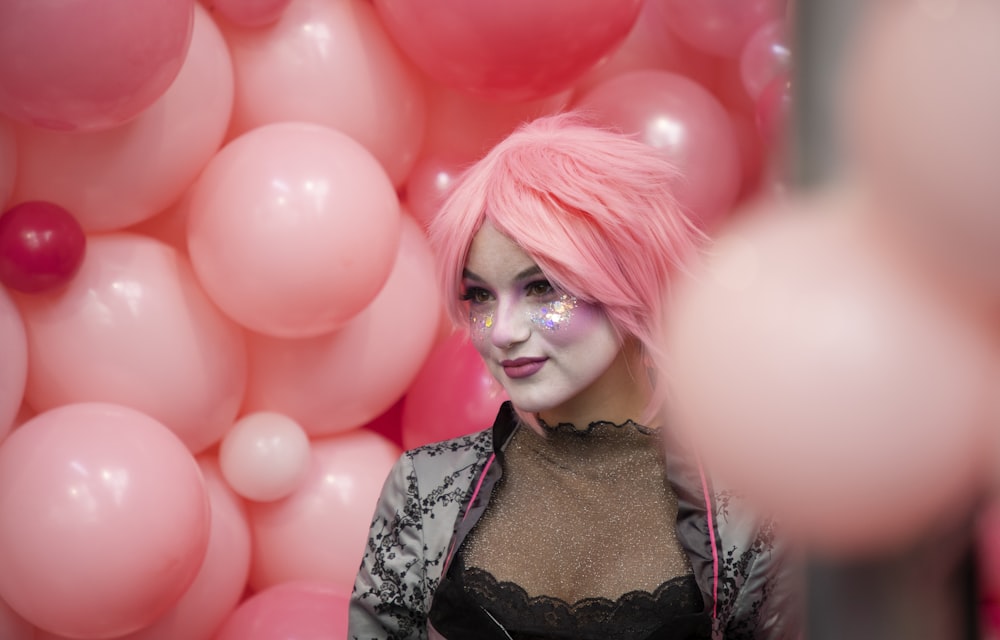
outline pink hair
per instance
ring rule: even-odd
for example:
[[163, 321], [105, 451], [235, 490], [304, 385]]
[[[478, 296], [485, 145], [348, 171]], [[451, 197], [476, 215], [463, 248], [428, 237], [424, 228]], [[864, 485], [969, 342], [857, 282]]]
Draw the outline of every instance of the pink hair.
[[543, 117], [520, 127], [464, 173], [430, 226], [430, 238], [439, 257], [448, 313], [457, 326], [468, 325], [461, 299], [462, 275], [472, 238], [487, 220], [501, 233], [513, 240], [534, 260], [554, 285], [588, 303], [601, 304], [620, 337], [636, 337], [646, 354], [658, 360], [665, 301], [672, 276], [682, 269], [705, 238], [682, 211], [671, 191], [679, 175], [675, 167], [656, 150], [628, 136], [588, 125], [578, 113]]

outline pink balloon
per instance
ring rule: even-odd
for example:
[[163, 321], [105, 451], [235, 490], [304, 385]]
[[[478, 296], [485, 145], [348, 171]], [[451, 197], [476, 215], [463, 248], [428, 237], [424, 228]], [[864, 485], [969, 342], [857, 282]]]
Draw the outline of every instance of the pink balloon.
[[500, 405], [508, 398], [503, 389], [494, 379], [464, 333], [456, 332], [436, 345], [405, 397], [402, 420], [402, 439], [404, 450], [422, 445], [468, 434], [490, 427], [493, 423]]
[[705, 228], [712, 228], [729, 212], [739, 191], [741, 176], [739, 150], [728, 114], [716, 98], [703, 87], [690, 79], [670, 72], [654, 70], [641, 70], [623, 74], [610, 79], [581, 96], [575, 104], [576, 109], [591, 113], [601, 122], [638, 135], [639, 139], [659, 150], [678, 167], [682, 175], [675, 188], [675, 196], [695, 222]]
[[434, 257], [416, 222], [404, 218], [399, 250], [392, 273], [374, 301], [345, 326], [334, 333], [313, 338], [293, 340], [252, 336], [250, 342], [250, 372], [245, 411], [273, 411], [285, 414], [298, 422], [312, 436], [327, 435], [361, 426], [384, 411], [402, 396], [416, 375], [435, 341], [442, 304], [435, 273]]
[[0, 597], [31, 623], [48, 631], [76, 638], [104, 638], [124, 634], [148, 625], [175, 604], [194, 579], [205, 556], [209, 538], [209, 507], [200, 471], [186, 448], [167, 428], [144, 414], [121, 406], [98, 403], [67, 405], [38, 415], [9, 436], [0, 447]]
[[0, 287], [0, 354], [4, 354], [0, 359], [0, 443], [13, 427], [21, 405], [26, 385], [28, 368], [28, 352], [26, 332], [20, 312], [4, 288]]
[[707, 53], [728, 58], [736, 58], [751, 35], [764, 23], [784, 15], [786, 0], [699, 0], [695, 3], [688, 0], [649, 0], [660, 17], [660, 25], [692, 46]]
[[780, 148], [787, 135], [793, 99], [790, 79], [786, 76], [777, 76], [766, 85], [758, 97], [756, 108], [756, 120], [757, 128], [761, 138], [772, 148]]
[[465, 94], [442, 85], [427, 81], [428, 109], [427, 129], [421, 156], [439, 155], [460, 159], [468, 158], [474, 160], [481, 157], [522, 123], [536, 118], [564, 110], [569, 101], [572, 91], [567, 90], [548, 97], [514, 103], [500, 103]]
[[242, 27], [261, 27], [276, 22], [292, 0], [202, 0], [202, 4], [211, 11], [229, 22]]
[[759, 27], [751, 36], [740, 54], [739, 67], [743, 85], [748, 95], [753, 99], [758, 98], [765, 87], [776, 77], [789, 75], [791, 71], [791, 54], [786, 22], [783, 18], [769, 21]]
[[253, 331], [284, 338], [317, 336], [342, 326], [372, 301], [389, 276], [399, 242], [400, 220], [399, 202], [391, 183], [373, 155], [345, 134], [322, 126], [304, 123], [280, 123], [260, 127], [231, 142], [213, 158], [193, 188], [188, 224], [188, 246], [193, 266], [206, 292], [227, 315]]
[[989, 424], [1000, 373], [1000, 355], [990, 329], [926, 275], [900, 258], [886, 241], [863, 221], [864, 204], [843, 193], [818, 199], [767, 202], [748, 212], [744, 222], [721, 234], [709, 258], [675, 294], [665, 346], [672, 389], [667, 417], [695, 446], [722, 486], [734, 486], [765, 511], [776, 515], [787, 538], [825, 554], [859, 555], [883, 552], [922, 537], [941, 522], [955, 522], [979, 493], [994, 443]]
[[16, 137], [13, 125], [0, 118], [0, 208], [5, 208], [12, 195], [16, 175], [17, 157]]
[[313, 440], [313, 454], [309, 473], [302, 485], [287, 498], [274, 502], [250, 504], [250, 519], [253, 541], [253, 554], [250, 584], [257, 591], [291, 580], [320, 580], [329, 582], [346, 590], [352, 586], [363, 555], [373, 512], [385, 478], [400, 454], [398, 447], [375, 433], [359, 429], [350, 432]]
[[83, 261], [86, 244], [84, 233], [76, 219], [63, 208], [48, 202], [23, 202], [0, 214], [0, 283], [14, 290], [26, 293], [36, 293], [55, 290], [63, 286], [75, 275]]
[[581, 0], [538, 2], [531, 0], [511, 0], [501, 3], [478, 0], [375, 0], [375, 5], [388, 31], [406, 54], [428, 75], [443, 84], [490, 100], [521, 101], [545, 97], [567, 89], [587, 70], [622, 42], [637, 19], [641, 0]]
[[73, 402], [100, 401], [126, 405], [146, 413], [169, 427], [196, 453], [216, 442], [235, 420], [246, 386], [246, 349], [241, 329], [221, 314], [200, 289], [189, 264], [172, 249], [154, 240], [133, 234], [117, 233], [90, 237], [87, 258], [74, 280], [62, 292], [18, 298], [27, 330], [30, 362], [25, 398], [35, 409], [44, 410]]
[[282, 583], [261, 591], [242, 603], [225, 622], [214, 640], [346, 640], [347, 634], [350, 589], [336, 586], [322, 581], [305, 580]]
[[385, 32], [371, 4], [362, 0], [293, 0], [275, 25], [266, 29], [225, 29], [236, 71], [237, 93], [231, 132], [238, 135], [261, 125], [284, 121], [311, 122], [339, 130], [355, 139], [377, 158], [395, 186], [401, 185], [416, 159], [424, 133], [426, 108], [423, 86], [415, 69], [400, 53]]
[[405, 203], [408, 211], [420, 224], [423, 229], [427, 228], [450, 191], [466, 167], [473, 163], [473, 159], [461, 159], [444, 155], [430, 154], [418, 159], [409, 176], [405, 186]]
[[[241, 599], [249, 573], [251, 541], [245, 504], [225, 483], [216, 461], [209, 456], [198, 459], [211, 509], [210, 532], [206, 555], [193, 582], [174, 606], [151, 625], [117, 640], [211, 640]], [[49, 640], [41, 637], [36, 640]]]
[[[18, 172], [13, 201], [44, 200], [59, 204], [73, 213], [87, 231], [102, 231], [119, 229], [151, 217], [175, 201], [191, 183], [220, 146], [228, 124], [233, 102], [233, 70], [224, 40], [209, 16], [200, 6], [196, 6], [193, 32], [181, 72], [162, 96], [134, 120], [109, 131], [71, 134], [28, 127], [18, 128]], [[120, 9], [126, 17], [137, 12], [129, 6]], [[74, 0], [71, 4], [96, 4], [82, 0]], [[190, 0], [182, 0], [176, 3], [179, 7]]]
[[588, 91], [598, 84], [613, 77], [627, 72], [646, 69], [656, 69], [675, 72], [701, 82], [702, 78], [715, 76], [717, 63], [715, 59], [692, 47], [663, 28], [653, 2], [643, 2], [639, 16], [624, 42], [611, 53], [588, 70], [575, 85], [574, 89], [577, 94]]
[[0, 600], [0, 638], [7, 640], [37, 640], [35, 627], [25, 620], [13, 610], [2, 600]]
[[6, 0], [0, 8], [0, 112], [26, 123], [61, 131], [89, 131], [109, 128], [130, 120], [159, 98], [178, 74], [191, 39], [194, 0], [151, 0], [143, 5], [143, 11], [135, 11], [130, 0], [75, 0], [55, 2], [39, 2], [35, 0]]
[[1000, 186], [995, 168], [1000, 162], [1000, 85], [985, 78], [1000, 64], [1000, 4], [987, 0], [969, 0], [941, 7], [902, 2], [876, 3], [859, 31], [844, 70], [842, 89], [845, 143], [848, 159], [857, 164], [859, 179], [885, 203], [878, 211], [904, 240], [935, 269], [950, 273], [959, 286], [972, 286], [994, 301], [1000, 300], [1000, 218], [997, 214]]
[[222, 440], [219, 452], [219, 462], [227, 484], [242, 497], [257, 501], [272, 501], [285, 497], [300, 485], [308, 471], [310, 452], [308, 436], [299, 424], [282, 414], [271, 412], [256, 412], [241, 417]]

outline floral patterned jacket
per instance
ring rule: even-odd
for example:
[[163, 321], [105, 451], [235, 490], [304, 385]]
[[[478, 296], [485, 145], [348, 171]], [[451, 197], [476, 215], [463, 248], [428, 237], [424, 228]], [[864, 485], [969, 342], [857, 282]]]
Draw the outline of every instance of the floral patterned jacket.
[[[507, 402], [502, 408], [492, 429], [405, 452], [395, 465], [385, 483], [374, 517], [365, 553], [351, 599], [348, 637], [357, 640], [414, 640], [440, 637], [427, 620], [436, 589], [452, 556], [482, 514], [502, 470], [497, 457], [518, 427], [513, 410]], [[799, 637], [797, 589], [793, 582], [793, 563], [778, 549], [772, 524], [753, 517], [734, 493], [712, 491], [700, 468], [678, 457], [668, 457], [669, 479], [679, 499], [678, 538], [687, 551], [707, 608], [713, 615], [713, 639], [791, 640]]]

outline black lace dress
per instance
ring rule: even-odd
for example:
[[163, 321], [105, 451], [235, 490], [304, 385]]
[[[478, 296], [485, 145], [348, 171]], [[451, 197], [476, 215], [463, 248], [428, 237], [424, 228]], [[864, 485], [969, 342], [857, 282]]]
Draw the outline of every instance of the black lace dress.
[[480, 639], [517, 639], [642, 640], [711, 638], [711, 620], [686, 553], [676, 537], [677, 499], [666, 479], [657, 433], [631, 421], [623, 425], [601, 422], [579, 431], [570, 425], [542, 426], [540, 433], [526, 426], [518, 429], [502, 455], [504, 474], [494, 490], [484, 514], [460, 548], [436, 592], [429, 616], [434, 629], [449, 640]]

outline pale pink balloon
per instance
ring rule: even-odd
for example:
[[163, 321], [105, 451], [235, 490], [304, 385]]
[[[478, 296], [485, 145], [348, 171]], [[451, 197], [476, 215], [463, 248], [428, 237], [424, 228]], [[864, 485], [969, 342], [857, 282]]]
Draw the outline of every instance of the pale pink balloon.
[[148, 0], [138, 12], [130, 0], [67, 0], [56, 2], [39, 2], [35, 0], [5, 0], [0, 6], [0, 112], [25, 123], [61, 131], [90, 131], [110, 128], [132, 119], [160, 97], [178, 74], [191, 40], [194, 0]]
[[20, 615], [41, 629], [75, 638], [106, 638], [128, 633], [148, 625], [174, 605], [192, 583], [205, 556], [209, 538], [209, 505], [199, 468], [181, 441], [162, 424], [135, 410], [112, 404], [83, 403], [64, 406], [38, 415], [9, 436], [0, 447], [0, 596]]
[[847, 159], [855, 164], [859, 177], [886, 205], [879, 210], [900, 236], [940, 269], [976, 287], [993, 300], [1000, 300], [1000, 218], [997, 214], [1000, 188], [996, 168], [1000, 162], [1000, 85], [989, 78], [1000, 63], [1000, 4], [989, 0], [968, 0], [961, 2], [889, 2], [873, 4], [858, 33], [844, 69], [840, 89]]
[[266, 29], [225, 28], [236, 71], [236, 99], [231, 132], [236, 135], [262, 125], [284, 121], [312, 122], [342, 131], [366, 147], [380, 162], [396, 187], [402, 184], [417, 156], [425, 130], [426, 104], [423, 87], [415, 68], [404, 58], [386, 34], [370, 2], [359, 0], [293, 0], [276, 24]]
[[436, 345], [409, 389], [404, 401], [402, 420], [402, 441], [404, 449], [411, 448], [472, 433], [490, 427], [493, 423], [500, 405], [508, 398], [505, 391], [489, 372], [464, 332], [455, 332]]
[[672, 396], [667, 404], [667, 420], [692, 442], [721, 486], [737, 488], [762, 510], [777, 516], [786, 538], [822, 554], [858, 556], [904, 546], [965, 514], [982, 486], [995, 440], [989, 428], [1000, 362], [993, 330], [925, 273], [903, 259], [864, 220], [864, 207], [854, 195], [839, 194], [761, 204], [738, 224], [722, 233], [708, 259], [675, 294], [665, 344]]
[[751, 35], [740, 54], [739, 61], [739, 69], [742, 82], [749, 97], [756, 100], [767, 85], [776, 77], [789, 75], [791, 71], [791, 54], [788, 31], [785, 19], [779, 18], [763, 24]]
[[0, 443], [13, 426], [24, 396], [28, 372], [28, 347], [26, 331], [21, 315], [13, 300], [3, 287], [0, 287], [0, 359]]
[[250, 503], [250, 516], [253, 544], [250, 586], [257, 591], [291, 580], [323, 580], [348, 590], [352, 586], [363, 555], [373, 512], [384, 481], [400, 453], [399, 447], [371, 431], [359, 429], [342, 434], [315, 439], [312, 445], [313, 454], [309, 473], [301, 486], [284, 500], [265, 503]]
[[[250, 533], [245, 504], [227, 485], [214, 458], [203, 456], [197, 460], [202, 473], [211, 509], [210, 530], [207, 552], [194, 581], [175, 605], [151, 625], [117, 640], [211, 640], [243, 597], [249, 572], [251, 549]], [[49, 640], [44, 635], [36, 640]]]
[[285, 122], [260, 127], [230, 142], [212, 159], [193, 188], [188, 221], [188, 247], [192, 263], [205, 290], [226, 314], [253, 331], [284, 338], [317, 336], [342, 326], [372, 301], [389, 276], [399, 242], [401, 216], [397, 196], [383, 169], [370, 153], [344, 133], [315, 124]]
[[687, 0], [648, 0], [660, 19], [660, 25], [695, 48], [713, 55], [730, 58], [738, 57], [744, 45], [757, 28], [766, 22], [784, 15], [786, 0], [698, 0], [694, 2]]
[[428, 154], [420, 157], [415, 164], [407, 180], [405, 187], [405, 201], [406, 209], [420, 224], [425, 230], [437, 213], [441, 205], [465, 169], [473, 163], [473, 159], [441, 154]]
[[567, 90], [549, 97], [514, 103], [499, 103], [468, 95], [442, 85], [427, 81], [428, 117], [426, 136], [420, 155], [443, 155], [448, 157], [475, 160], [481, 157], [521, 124], [539, 117], [561, 111], [567, 106], [572, 92]]
[[25, 620], [6, 604], [1, 598], [0, 601], [0, 638], [7, 640], [39, 640], [36, 635], [36, 628]]
[[243, 27], [261, 27], [276, 22], [292, 0], [201, 0], [202, 4], [216, 15], [235, 25]]
[[250, 371], [245, 411], [278, 411], [296, 420], [311, 436], [326, 435], [361, 426], [383, 412], [402, 396], [420, 369], [436, 338], [440, 313], [443, 307], [435, 273], [434, 257], [416, 222], [404, 217], [399, 251], [392, 273], [374, 301], [346, 325], [335, 333], [308, 339], [290, 340], [252, 335], [249, 343]]
[[15, 131], [14, 127], [8, 120], [0, 119], [0, 210], [6, 210], [12, 195], [17, 171], [17, 151]]
[[347, 640], [350, 588], [341, 587], [317, 580], [297, 580], [273, 586], [255, 594], [241, 604], [226, 621], [214, 640]]
[[256, 501], [272, 501], [285, 497], [300, 485], [308, 471], [310, 456], [309, 438], [300, 425], [286, 415], [273, 412], [257, 412], [242, 416], [222, 440], [219, 452], [219, 461], [222, 472], [228, 485], [242, 497]]
[[[133, 121], [108, 131], [80, 134], [62, 133], [24, 126], [18, 129], [18, 173], [12, 201], [43, 200], [55, 203], [72, 212], [87, 232], [120, 229], [153, 216], [178, 198], [220, 147], [227, 128], [233, 101], [233, 73], [229, 55], [220, 33], [203, 8], [196, 6], [192, 40], [179, 75], [162, 96]], [[121, 11], [128, 15], [135, 13], [134, 8], [123, 7]]]
[[704, 228], [712, 228], [730, 212], [738, 194], [741, 180], [740, 154], [730, 119], [725, 109], [709, 91], [691, 79], [671, 72], [655, 70], [638, 70], [613, 77], [575, 100], [575, 108], [593, 115], [599, 122], [638, 136], [640, 140], [659, 150], [678, 167], [682, 176], [673, 190], [679, 202], [688, 212], [694, 221]]
[[201, 290], [189, 264], [169, 246], [136, 234], [117, 233], [90, 237], [85, 262], [71, 283], [61, 293], [18, 297], [27, 330], [30, 365], [25, 399], [39, 411], [74, 402], [100, 401], [126, 405], [148, 414], [174, 431], [196, 453], [218, 441], [236, 418], [246, 387], [246, 347], [241, 329], [221, 314]]
[[582, 74], [623, 41], [638, 17], [641, 0], [552, 0], [542, 3], [531, 0], [511, 0], [501, 3], [477, 0], [375, 0], [375, 6], [387, 30], [405, 53], [429, 76], [443, 84], [489, 100], [514, 102], [537, 99], [569, 89]]

